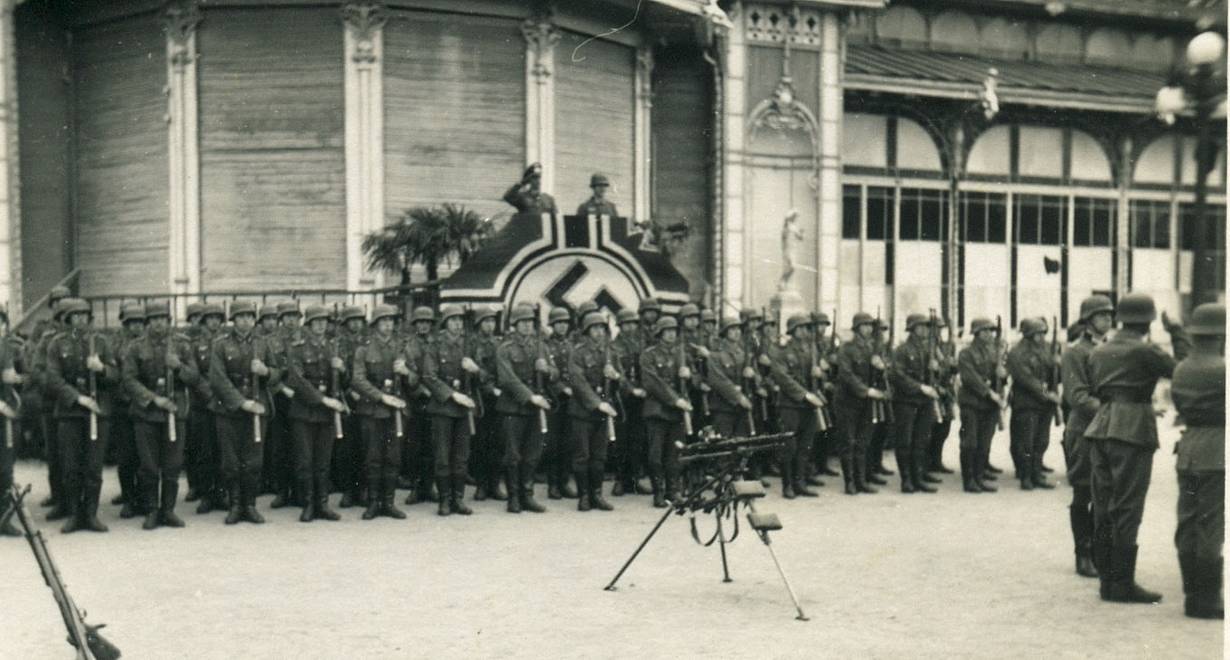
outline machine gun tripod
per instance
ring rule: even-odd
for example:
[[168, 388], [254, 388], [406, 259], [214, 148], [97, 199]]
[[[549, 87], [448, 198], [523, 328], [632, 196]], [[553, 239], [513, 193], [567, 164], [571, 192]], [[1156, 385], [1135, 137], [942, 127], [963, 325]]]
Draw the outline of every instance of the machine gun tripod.
[[[692, 538], [705, 548], [719, 542], [724, 582], [731, 582], [725, 546], [738, 538], [740, 526], [738, 514], [740, 505], [747, 509], [747, 522], [768, 550], [796, 609], [796, 620], [809, 621], [772, 547], [769, 532], [783, 529], [778, 515], [755, 510], [754, 500], [765, 496], [764, 486], [758, 481], [748, 481], [741, 478], [747, 469], [749, 460], [755, 453], [774, 450], [791, 436], [791, 433], [723, 439], [719, 436], [712, 436], [681, 448], [680, 463], [712, 475], [701, 480], [681, 497], [669, 503], [668, 508], [606, 587], [605, 591], [614, 591], [619, 580], [672, 514], [689, 516]], [[715, 515], [716, 531], [707, 541], [702, 541], [697, 531], [696, 516], [697, 512]], [[733, 522], [733, 531], [728, 538], [723, 524], [724, 518]]]

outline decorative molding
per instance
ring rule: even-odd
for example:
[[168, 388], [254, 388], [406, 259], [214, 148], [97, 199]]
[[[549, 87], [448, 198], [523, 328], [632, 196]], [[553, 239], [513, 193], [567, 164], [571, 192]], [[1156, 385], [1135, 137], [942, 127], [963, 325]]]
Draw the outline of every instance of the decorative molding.
[[383, 28], [388, 19], [384, 4], [375, 0], [349, 0], [341, 6], [340, 15], [344, 27], [343, 34], [345, 171], [346, 175], [346, 244], [347, 286], [351, 290], [378, 286], [382, 283], [383, 273], [368, 271], [361, 248], [362, 237], [383, 226], [385, 221], [384, 202], [383, 67]]
[[[168, 4], [163, 13], [163, 27], [166, 38], [167, 83], [168, 171], [169, 178], [168, 199], [168, 280], [170, 291], [175, 294], [191, 294], [200, 292], [201, 254], [200, 211], [200, 185], [196, 29], [202, 19], [196, 0], [178, 0]], [[186, 304], [184, 298], [179, 297], [179, 306]], [[178, 308], [177, 313], [181, 314], [186, 310]]]
[[813, 172], [810, 184], [813, 189], [817, 188], [820, 167], [818, 122], [815, 116], [807, 106], [796, 98], [792, 79], [788, 73], [788, 54], [783, 64], [783, 73], [771, 97], [762, 101], [754, 108], [748, 121], [748, 142], [754, 142], [758, 131], [765, 129], [780, 131], [788, 131], [803, 130], [808, 134], [812, 148]]
[[790, 46], [817, 49], [823, 45], [823, 24], [825, 12], [814, 7], [802, 8], [782, 6], [753, 4], [746, 6], [744, 11], [745, 37], [748, 43], [786, 44], [788, 34]]
[[0, 304], [6, 308], [10, 319], [17, 319], [22, 312], [20, 170], [18, 124], [18, 97], [15, 20], [13, 12], [17, 2], [6, 0], [0, 7], [0, 194], [3, 198], [0, 202]]
[[539, 162], [542, 167], [542, 189], [548, 192], [554, 192], [555, 129], [554, 122], [554, 59], [555, 47], [562, 35], [552, 21], [552, 13], [548, 7], [539, 11], [521, 23], [521, 31], [526, 44], [526, 162]]
[[652, 102], [653, 98], [652, 85], [652, 77], [654, 65], [653, 51], [651, 47], [643, 46], [637, 50], [634, 127], [634, 218], [639, 221], [644, 221], [650, 217], [652, 164], [651, 142]]

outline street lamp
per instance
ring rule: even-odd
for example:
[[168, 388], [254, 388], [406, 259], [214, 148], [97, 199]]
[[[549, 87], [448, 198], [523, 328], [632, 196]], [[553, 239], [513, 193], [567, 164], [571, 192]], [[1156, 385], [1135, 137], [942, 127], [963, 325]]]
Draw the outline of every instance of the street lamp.
[[1206, 207], [1207, 188], [1206, 179], [1215, 167], [1219, 148], [1212, 132], [1212, 121], [1225, 118], [1226, 81], [1224, 69], [1218, 71], [1225, 49], [1225, 40], [1219, 33], [1208, 31], [1193, 37], [1186, 47], [1186, 67], [1173, 77], [1171, 83], [1157, 92], [1155, 111], [1168, 126], [1174, 123], [1176, 115], [1190, 109], [1194, 116], [1197, 138], [1195, 154], [1196, 167], [1193, 256], [1191, 307], [1216, 299], [1223, 260], [1218, 258], [1224, 248], [1210, 235]]

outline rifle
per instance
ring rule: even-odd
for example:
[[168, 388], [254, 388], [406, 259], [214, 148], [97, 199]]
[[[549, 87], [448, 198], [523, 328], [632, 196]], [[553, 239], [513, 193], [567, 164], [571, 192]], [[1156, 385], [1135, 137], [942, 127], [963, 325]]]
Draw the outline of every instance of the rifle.
[[[542, 371], [535, 364], [535, 386], [541, 396], [546, 397]], [[541, 407], [537, 409], [541, 430], [544, 435], [549, 431], [547, 411]], [[546, 360], [544, 353], [544, 347], [541, 335], [536, 336], [537, 356], [538, 359]]]
[[[606, 416], [606, 422], [608, 434], [608, 438], [611, 443], [616, 442], [616, 430], [614, 417], [610, 416]], [[614, 405], [614, 399], [612, 385], [612, 381], [606, 377], [604, 373], [604, 391], [609, 402]], [[604, 346], [604, 352], [605, 368], [612, 368], [610, 353], [610, 341], [608, 337]]]
[[[253, 436], [255, 445], [262, 443], [262, 428], [261, 415], [258, 413], [253, 413]], [[260, 376], [255, 369], [252, 369], [252, 394], [253, 398], [259, 405]], [[255, 350], [253, 354], [255, 357]]]
[[[1058, 327], [1057, 318], [1052, 316], [1052, 335], [1050, 347], [1051, 363], [1049, 371], [1048, 388], [1052, 393], [1058, 395], [1061, 377], [1060, 372], [1060, 366], [1057, 359], [1060, 355], [1060, 349], [1058, 337]], [[1063, 416], [1061, 404], [1057, 401], [1054, 405], [1054, 420], [1055, 426], [1059, 427], [1063, 426]]]
[[[693, 429], [691, 413], [687, 410], [683, 410], [683, 417], [685, 437], [689, 437], [693, 435]], [[687, 364], [686, 353], [682, 336], [676, 339], [679, 356], [678, 357], [680, 369]], [[687, 379], [680, 377], [679, 382], [681, 391], [681, 395], [683, 399], [690, 401], [690, 395], [688, 387]], [[678, 332], [681, 336], [682, 332]]]
[[[471, 355], [469, 336], [469, 331], [472, 309], [467, 307], [466, 314], [463, 318], [463, 358]], [[466, 395], [476, 402], [476, 407], [481, 397], [475, 395], [471, 375], [468, 370], [463, 369], [463, 383], [462, 387]], [[472, 437], [477, 434], [475, 414], [475, 408], [467, 408], [467, 419], [469, 431]]]
[[[743, 368], [745, 372], [750, 369], [754, 375], [755, 371], [753, 352], [754, 344], [751, 334], [752, 330], [748, 328], [746, 333], [743, 337], [744, 353], [745, 358]], [[749, 399], [756, 396], [756, 382], [754, 376], [748, 379], [745, 375], [744, 382], [748, 392]], [[752, 410], [748, 409], [746, 413], [748, 425], [748, 435], [756, 436], [754, 414]], [[763, 397], [761, 400], [763, 406]]]
[[[93, 410], [89, 410], [89, 437], [91, 441], [97, 441], [99, 434], [98, 416]], [[97, 383], [96, 374], [93, 369], [87, 368], [88, 376], [88, 385], [91, 397], [96, 403], [98, 400]], [[89, 357], [97, 357], [96, 352], [96, 335], [92, 330], [88, 338], [89, 353]]]
[[[924, 383], [935, 389], [937, 384], [935, 374], [930, 367], [933, 360], [938, 364], [937, 354], [938, 350], [938, 331], [937, 316], [934, 309], [929, 309], [929, 329], [927, 347], [928, 356], [924, 371]], [[943, 412], [938, 398], [931, 399], [935, 423], [943, 421]]]
[[827, 402], [815, 376], [815, 370], [820, 366], [817, 360], [816, 347], [816, 340], [814, 336], [809, 343], [811, 368], [809, 371], [809, 387], [812, 391], [814, 395], [818, 397], [821, 405], [815, 409], [817, 418], [818, 430], [823, 432], [828, 430], [830, 425], [827, 416]]
[[[173, 340], [168, 331], [167, 342], [167, 353], [165, 377], [165, 389], [174, 408], [175, 404], [174, 372], [169, 363], [169, 358], [173, 349]], [[177, 428], [176, 411], [167, 411], [167, 433], [169, 442], [174, 444], [177, 440]]]
[[41, 532], [35, 528], [26, 509], [24, 499], [30, 491], [29, 485], [21, 489], [15, 484], [10, 487], [9, 495], [12, 500], [12, 506], [6, 516], [16, 516], [39, 566], [45, 582], [52, 592], [68, 632], [68, 641], [76, 650], [76, 657], [80, 660], [113, 660], [121, 657], [120, 650], [103, 637], [99, 631], [106, 624], [90, 625], [85, 622], [86, 613], [77, 607], [67, 592], [57, 568], [53, 561]]
[[[330, 362], [329, 366], [331, 377], [330, 381], [331, 396], [342, 402], [346, 406], [345, 396], [341, 393], [340, 382], [340, 375]], [[333, 418], [335, 434], [335, 438], [339, 440], [343, 439], [344, 435], [344, 429], [341, 411], [333, 411]], [[336, 337], [332, 340], [332, 349], [333, 357], [338, 357], [340, 350], [340, 338]]]
[[995, 365], [992, 378], [992, 390], [996, 392], [1001, 398], [998, 408], [999, 414], [997, 426], [999, 430], [1004, 430], [1006, 423], [1004, 417], [1004, 385], [999, 376], [999, 370], [1002, 358], [1002, 316], [997, 314], [996, 323], [995, 356]]

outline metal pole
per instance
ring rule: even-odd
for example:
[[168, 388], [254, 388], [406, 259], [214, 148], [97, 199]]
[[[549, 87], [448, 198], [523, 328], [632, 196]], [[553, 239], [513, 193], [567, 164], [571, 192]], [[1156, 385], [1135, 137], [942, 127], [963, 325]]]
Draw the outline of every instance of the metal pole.
[[1217, 247], [1209, 234], [1209, 224], [1207, 215], [1207, 176], [1214, 168], [1218, 149], [1211, 138], [1211, 117], [1217, 94], [1212, 88], [1212, 66], [1202, 65], [1196, 69], [1191, 90], [1196, 100], [1196, 116], [1197, 140], [1195, 152], [1196, 170], [1194, 215], [1194, 228], [1191, 307], [1215, 300], [1217, 288], [1221, 281], [1218, 271]]

